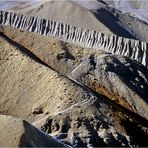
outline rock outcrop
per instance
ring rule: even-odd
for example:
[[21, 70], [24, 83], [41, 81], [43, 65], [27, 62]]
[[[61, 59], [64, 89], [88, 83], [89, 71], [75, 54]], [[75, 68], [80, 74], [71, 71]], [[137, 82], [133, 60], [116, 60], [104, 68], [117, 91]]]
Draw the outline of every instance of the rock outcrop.
[[45, 132], [55, 136], [56, 138], [61, 140], [62, 142], [66, 143], [75, 147], [106, 147], [114, 146], [112, 147], [119, 146], [117, 147], [126, 146], [145, 146], [147, 145], [146, 138], [148, 137], [146, 132], [147, 128], [144, 127], [127, 116], [123, 113], [122, 113], [116, 108], [113, 107], [115, 106], [110, 106], [106, 101], [104, 102], [102, 98], [97, 98], [72, 107], [58, 114], [52, 116], [48, 118], [44, 124], [42, 125], [41, 129]]
[[70, 78], [88, 86], [96, 91], [105, 95], [111, 99], [114, 100], [123, 106], [140, 115], [147, 119], [148, 119], [148, 93], [147, 95], [148, 89], [148, 70], [144, 66], [139, 64], [135, 61], [130, 60], [130, 59], [123, 56], [117, 55], [104, 54], [100, 56], [94, 55], [90, 56], [90, 58], [83, 62], [76, 68], [75, 68], [69, 76]]

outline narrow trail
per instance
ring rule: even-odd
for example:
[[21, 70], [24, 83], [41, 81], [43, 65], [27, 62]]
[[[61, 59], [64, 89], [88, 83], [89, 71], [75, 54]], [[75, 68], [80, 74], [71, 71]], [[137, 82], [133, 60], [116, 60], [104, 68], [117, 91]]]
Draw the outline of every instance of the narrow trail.
[[[56, 116], [57, 116], [61, 115], [62, 117], [62, 114], [68, 113], [72, 111], [77, 108], [85, 108], [83, 107], [91, 104], [94, 104], [92, 103], [96, 101], [96, 98], [93, 96], [91, 96], [90, 99], [86, 99], [80, 102], [78, 102], [63, 110], [55, 113], [56, 114], [51, 115], [50, 117], [53, 118]], [[44, 121], [49, 118], [49, 117], [50, 116], [47, 116], [45, 117], [40, 120], [36, 121], [33, 123], [31, 124], [35, 125]]]

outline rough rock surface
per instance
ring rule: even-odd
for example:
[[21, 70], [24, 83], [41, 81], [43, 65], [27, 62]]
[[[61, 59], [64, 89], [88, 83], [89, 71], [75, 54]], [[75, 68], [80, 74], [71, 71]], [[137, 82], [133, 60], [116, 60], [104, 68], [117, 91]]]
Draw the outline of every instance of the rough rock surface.
[[124, 146], [146, 146], [147, 144], [146, 140], [147, 136], [147, 128], [145, 128], [130, 118], [113, 106], [111, 106], [105, 101], [104, 103], [103, 99], [98, 98], [81, 104], [76, 105], [78, 106], [74, 106], [56, 115], [54, 115], [48, 118], [41, 128], [43, 131], [52, 135], [64, 142], [75, 147], [89, 147], [108, 146], [106, 147], [113, 146], [119, 146], [117, 147]]
[[111, 55], [106, 54], [99, 56], [95, 55], [89, 56], [91, 57], [87, 60], [83, 62], [75, 69], [72, 72], [69, 76], [71, 78], [86, 85], [100, 93], [104, 94], [110, 98], [110, 99], [114, 100], [123, 106], [124, 106], [144, 117], [148, 120], [148, 93], [147, 95], [148, 89], [148, 69], [134, 61], [131, 60], [125, 57], [117, 55]]
[[35, 127], [24, 120], [15, 118], [11, 116], [1, 115], [0, 116], [0, 134], [1, 132], [0, 139], [0, 146], [3, 147], [50, 147], [64, 147], [65, 145], [60, 142], [52, 137], [42, 132], [36, 128]]

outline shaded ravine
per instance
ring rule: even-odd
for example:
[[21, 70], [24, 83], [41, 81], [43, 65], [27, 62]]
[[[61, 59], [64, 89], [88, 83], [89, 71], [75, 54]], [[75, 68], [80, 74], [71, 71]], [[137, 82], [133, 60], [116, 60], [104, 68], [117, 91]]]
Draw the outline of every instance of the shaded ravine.
[[147, 67], [148, 65], [148, 43], [126, 38], [121, 37], [114, 35], [106, 35], [100, 32], [92, 31], [94, 30], [89, 30], [70, 25], [57, 22], [51, 20], [47, 20], [43, 18], [30, 16], [9, 12], [4, 11], [0, 11], [0, 24], [5, 26], [9, 26], [23, 30], [32, 32], [40, 34], [45, 36], [49, 36], [57, 38], [63, 41], [75, 44], [81, 46], [81, 47], [92, 48], [105, 51], [106, 52], [123, 55], [133, 59], [139, 62]]

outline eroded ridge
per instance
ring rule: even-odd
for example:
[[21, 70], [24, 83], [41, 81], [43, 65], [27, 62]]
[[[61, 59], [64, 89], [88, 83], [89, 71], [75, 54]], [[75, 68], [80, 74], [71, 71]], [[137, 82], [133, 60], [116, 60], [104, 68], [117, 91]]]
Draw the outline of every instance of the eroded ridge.
[[42, 35], [47, 36], [55, 37], [63, 41], [64, 41], [78, 45], [85, 48], [91, 48], [103, 50], [110, 53], [123, 55], [133, 59], [139, 62], [147, 67], [148, 65], [148, 43], [136, 40], [121, 37], [114, 35], [106, 35], [100, 32], [99, 32], [92, 30], [85, 29], [70, 25], [57, 22], [50, 20], [45, 19], [40, 17], [28, 16], [11, 12], [4, 11], [0, 11], [0, 24], [3, 25], [9, 26], [23, 30], [37, 33]]

